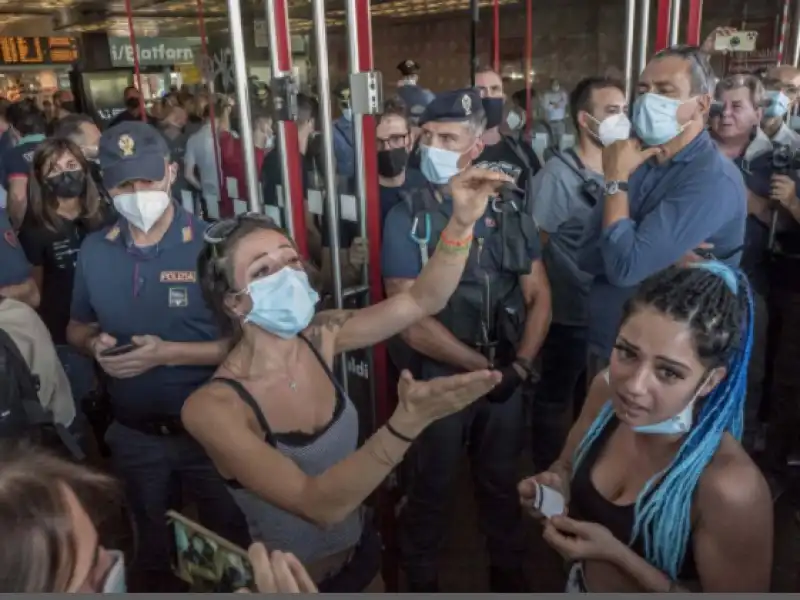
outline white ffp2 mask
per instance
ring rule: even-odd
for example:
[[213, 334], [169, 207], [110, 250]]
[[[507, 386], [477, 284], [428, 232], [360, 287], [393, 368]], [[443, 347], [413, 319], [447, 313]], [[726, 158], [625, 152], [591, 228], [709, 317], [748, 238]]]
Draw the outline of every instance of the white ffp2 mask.
[[171, 202], [171, 198], [167, 192], [162, 190], [146, 190], [133, 192], [119, 195], [113, 198], [114, 206], [119, 214], [123, 216], [130, 224], [144, 232], [147, 233], [166, 211]]

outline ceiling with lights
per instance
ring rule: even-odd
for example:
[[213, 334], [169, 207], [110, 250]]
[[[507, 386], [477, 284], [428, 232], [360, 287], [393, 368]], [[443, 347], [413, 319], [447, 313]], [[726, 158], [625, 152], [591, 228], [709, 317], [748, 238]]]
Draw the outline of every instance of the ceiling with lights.
[[[107, 32], [111, 35], [128, 35], [128, 23], [124, 0], [112, 0], [104, 2], [79, 0], [26, 0], [25, 4], [17, 0], [0, 0], [0, 34], [5, 35], [21, 35], [13, 31], [27, 24], [26, 31], [34, 22], [42, 23], [52, 18], [52, 33], [59, 35], [74, 35], [87, 32]], [[197, 15], [198, 0], [131, 0], [134, 17], [134, 28], [137, 35], [154, 36], [195, 36], [199, 35]], [[469, 9], [469, 0], [372, 0], [372, 14], [375, 19], [392, 18], [411, 18]], [[209, 35], [228, 32], [226, 0], [202, 0], [206, 29]], [[290, 26], [293, 32], [302, 33], [311, 30], [310, 0], [289, 0], [290, 12]], [[343, 26], [345, 18], [344, 0], [335, 0], [327, 3], [328, 26]], [[243, 13], [254, 18], [263, 18], [263, 1], [241, 0]], [[489, 6], [493, 0], [480, 0], [480, 6]], [[514, 3], [518, 0], [500, 0], [502, 4]], [[43, 31], [42, 36], [51, 32]]]

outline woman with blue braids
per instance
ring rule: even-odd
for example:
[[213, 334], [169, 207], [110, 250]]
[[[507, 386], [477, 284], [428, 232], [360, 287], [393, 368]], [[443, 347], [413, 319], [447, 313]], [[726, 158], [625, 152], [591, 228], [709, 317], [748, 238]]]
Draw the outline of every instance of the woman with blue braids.
[[618, 592], [702, 591], [707, 592], [768, 592], [772, 559], [773, 522], [771, 497], [765, 479], [739, 443], [742, 432], [747, 366], [752, 340], [752, 302], [746, 277], [721, 263], [710, 261], [671, 267], [645, 280], [626, 306], [609, 367], [594, 379], [581, 414], [573, 427], [559, 459], [547, 471], [519, 483], [521, 502], [540, 518], [532, 508], [538, 483], [564, 494], [566, 513], [544, 520], [544, 539], [573, 565], [567, 591]]

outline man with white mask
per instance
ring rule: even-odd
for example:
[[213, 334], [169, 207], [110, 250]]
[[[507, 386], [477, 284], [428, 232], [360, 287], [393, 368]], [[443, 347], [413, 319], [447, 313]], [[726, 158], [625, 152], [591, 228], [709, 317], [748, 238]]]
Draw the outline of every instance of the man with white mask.
[[105, 185], [121, 218], [117, 223], [86, 237], [75, 273], [68, 342], [97, 360], [106, 376], [113, 421], [106, 434], [115, 473], [126, 484], [128, 502], [137, 525], [139, 550], [133, 567], [144, 592], [170, 590], [170, 536], [164, 516], [176, 484], [196, 501], [202, 524], [244, 548], [250, 539], [244, 520], [205, 453], [181, 427], [180, 412], [185, 399], [206, 382], [228, 351], [228, 341], [221, 338], [201, 294], [196, 271], [197, 256], [203, 244], [204, 223], [172, 200], [170, 190], [176, 176], [176, 166], [169, 161], [169, 149], [162, 135], [153, 126], [131, 120], [105, 130], [100, 139], [99, 158]]
[[594, 276], [589, 295], [588, 312], [588, 381], [606, 366], [614, 344], [624, 305], [642, 280], [670, 265], [680, 262], [700, 248], [732, 266], [738, 266], [743, 249], [747, 206], [746, 188], [737, 166], [718, 150], [706, 129], [706, 121], [712, 102], [714, 75], [707, 56], [696, 47], [674, 46], [656, 54], [639, 77], [632, 119], [635, 138], [617, 141], [603, 149], [602, 162], [605, 179], [604, 196], [595, 208], [581, 244], [579, 266]]
[[602, 198], [604, 184], [602, 154], [605, 146], [629, 137], [631, 126], [627, 116], [627, 103], [623, 85], [615, 80], [599, 77], [590, 77], [579, 82], [572, 92], [569, 102], [573, 124], [578, 136], [576, 147], [554, 155], [533, 180], [534, 217], [539, 227], [543, 245], [543, 258], [551, 285], [553, 304], [552, 323], [542, 350], [541, 381], [533, 397], [531, 446], [536, 468], [545, 469], [557, 458], [569, 430], [571, 413], [577, 416], [581, 407], [573, 405], [573, 398], [583, 400], [585, 387], [578, 385], [586, 366], [587, 303], [592, 276], [578, 268], [579, 245], [593, 208]]
[[800, 70], [789, 65], [782, 65], [769, 69], [762, 80], [766, 90], [767, 102], [761, 124], [762, 129], [773, 143], [789, 146], [794, 150], [800, 149], [800, 135], [789, 126], [785, 121], [787, 113], [793, 113], [797, 106], [800, 89]]

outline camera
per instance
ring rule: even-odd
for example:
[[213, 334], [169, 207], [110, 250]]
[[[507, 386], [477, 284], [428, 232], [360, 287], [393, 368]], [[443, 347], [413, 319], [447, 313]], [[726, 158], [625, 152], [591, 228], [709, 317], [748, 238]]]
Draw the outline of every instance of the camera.
[[799, 160], [797, 154], [789, 145], [776, 145], [773, 150], [771, 163], [773, 174], [788, 175], [794, 171], [800, 170], [800, 158]]

